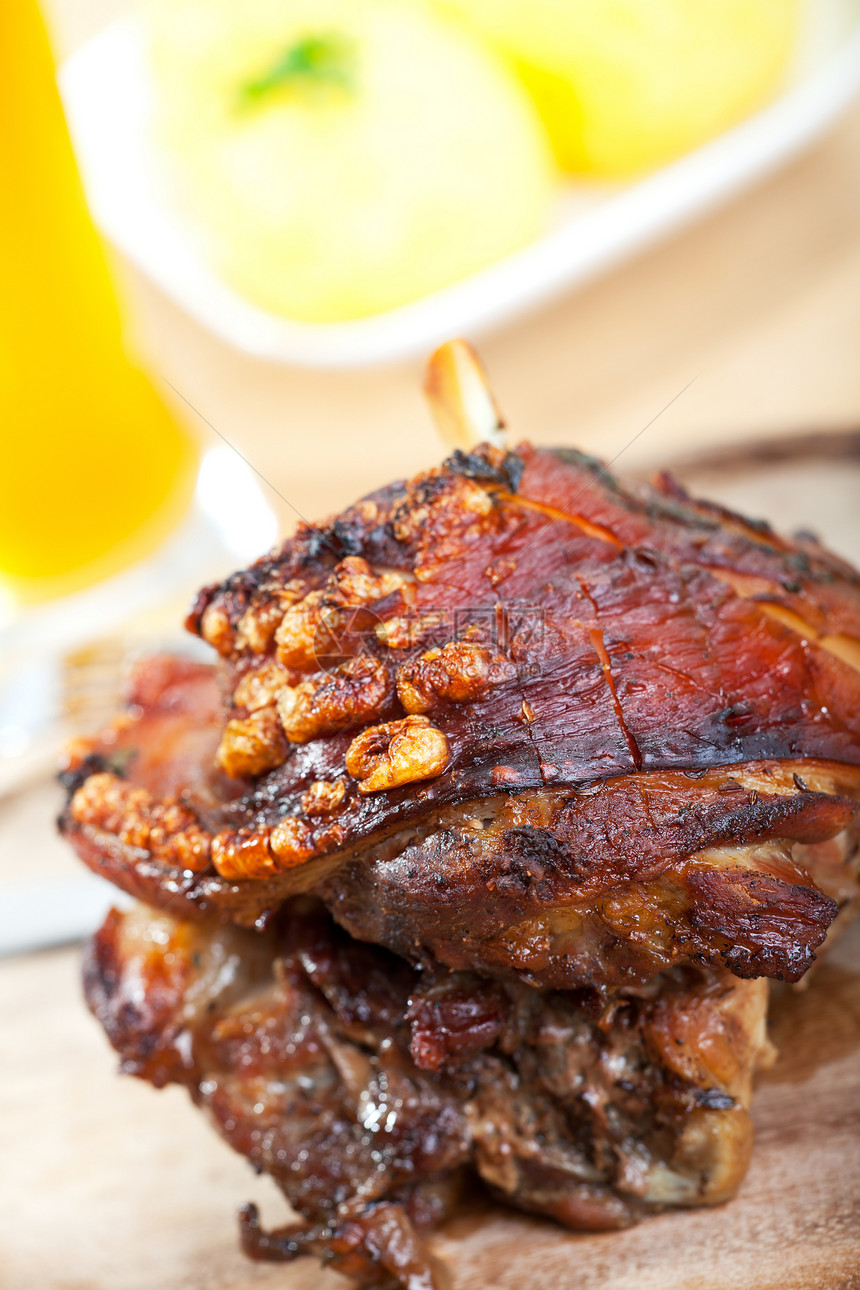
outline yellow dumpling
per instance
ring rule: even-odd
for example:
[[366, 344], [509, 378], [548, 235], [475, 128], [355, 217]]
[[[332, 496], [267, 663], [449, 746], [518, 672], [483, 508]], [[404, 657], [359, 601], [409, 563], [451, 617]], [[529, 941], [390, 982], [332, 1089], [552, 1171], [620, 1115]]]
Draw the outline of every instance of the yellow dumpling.
[[573, 172], [619, 175], [640, 171], [672, 159], [741, 120], [771, 94], [785, 70], [794, 46], [798, 22], [798, 0], [528, 0], [438, 0], [440, 9], [463, 20], [513, 58], [538, 105], [561, 164]]
[[284, 316], [307, 321], [345, 321], [389, 309], [448, 285], [523, 245], [544, 229], [556, 171], [546, 133], [529, 95], [503, 61], [469, 34], [419, 3], [394, 0], [161, 0], [151, 10], [152, 50], [159, 104], [160, 137], [171, 153], [184, 204], [204, 235], [209, 254], [223, 278], [249, 299]]

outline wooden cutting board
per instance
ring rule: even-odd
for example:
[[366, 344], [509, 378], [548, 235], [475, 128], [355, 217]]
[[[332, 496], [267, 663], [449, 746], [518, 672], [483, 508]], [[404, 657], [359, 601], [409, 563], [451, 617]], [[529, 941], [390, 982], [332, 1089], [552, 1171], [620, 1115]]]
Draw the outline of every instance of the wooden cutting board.
[[[259, 1202], [265, 1223], [284, 1222], [284, 1205], [275, 1188], [224, 1147], [180, 1089], [155, 1090], [115, 1074], [116, 1059], [81, 1001], [77, 951], [65, 949], [0, 961], [0, 1290], [344, 1290], [346, 1282], [308, 1260], [288, 1267], [249, 1264], [238, 1251], [234, 1210], [247, 1199]], [[781, 1054], [775, 1067], [760, 1078], [754, 1109], [758, 1141], [749, 1174], [736, 1200], [717, 1210], [667, 1213], [625, 1233], [576, 1236], [547, 1223], [496, 1210], [462, 1216], [434, 1238], [435, 1248], [451, 1269], [454, 1290], [840, 1290], [860, 1290], [860, 927], [857, 922], [802, 991], [775, 993], [771, 1031]], [[736, 464], [717, 461], [683, 473], [697, 488], [792, 527], [816, 527], [840, 553], [860, 564], [860, 460], [845, 442], [830, 452]], [[0, 811], [0, 903], [4, 873], [56, 873], [65, 861], [51, 840], [49, 789], [38, 789], [29, 808], [24, 799]]]
[[[179, 1088], [156, 1091], [115, 1073], [116, 1060], [80, 998], [77, 951], [62, 950], [0, 964], [2, 1095], [1, 1119], [0, 1285], [6, 1290], [341, 1290], [347, 1283], [308, 1260], [287, 1267], [247, 1264], [237, 1249], [235, 1210], [247, 1198], [260, 1201], [267, 1222], [283, 1221], [284, 1207], [273, 1186], [221, 1143]], [[493, 1210], [456, 1220], [433, 1240], [452, 1272], [454, 1290], [847, 1290], [860, 1287], [860, 922], [846, 935], [803, 992], [785, 992], [774, 1000], [773, 1036], [781, 1054], [776, 1066], [760, 1078], [755, 1104], [757, 1142], [752, 1167], [737, 1199], [717, 1210], [667, 1213], [624, 1233], [574, 1236], [548, 1223]]]

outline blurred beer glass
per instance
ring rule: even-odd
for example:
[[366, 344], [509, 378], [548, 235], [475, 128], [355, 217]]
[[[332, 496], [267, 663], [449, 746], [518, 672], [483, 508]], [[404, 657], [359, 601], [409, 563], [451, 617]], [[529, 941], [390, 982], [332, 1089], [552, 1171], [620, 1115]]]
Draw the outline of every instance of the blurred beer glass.
[[240, 458], [223, 445], [202, 457], [193, 437], [173, 418], [148, 379], [125, 354], [119, 311], [103, 249], [87, 209], [56, 87], [48, 39], [35, 0], [1, 0], [0, 11], [0, 421], [3, 454], [0, 463], [0, 791], [53, 750], [66, 722], [94, 723], [116, 700], [117, 679], [129, 640], [158, 629], [158, 607], [188, 595], [201, 577], [226, 572], [232, 558], [243, 560], [274, 540], [274, 518]]

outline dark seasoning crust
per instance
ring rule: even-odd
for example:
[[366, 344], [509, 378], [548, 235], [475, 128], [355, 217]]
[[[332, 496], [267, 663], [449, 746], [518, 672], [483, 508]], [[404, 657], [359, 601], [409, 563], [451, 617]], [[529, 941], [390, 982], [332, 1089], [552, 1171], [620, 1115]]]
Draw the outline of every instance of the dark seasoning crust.
[[810, 539], [787, 542], [765, 526], [690, 498], [665, 475], [652, 490], [627, 491], [583, 454], [480, 446], [411, 481], [379, 490], [319, 530], [304, 526], [275, 553], [199, 595], [187, 625], [219, 651], [218, 669], [156, 659], [138, 673], [126, 717], [70, 754], [62, 829], [86, 863], [155, 909], [112, 915], [92, 945], [87, 967], [87, 996], [130, 1072], [158, 1083], [183, 1082], [235, 1147], [276, 1178], [304, 1222], [280, 1233], [263, 1234], [251, 1209], [243, 1217], [243, 1243], [251, 1256], [286, 1259], [314, 1251], [363, 1283], [433, 1287], [439, 1276], [415, 1234], [447, 1214], [475, 1172], [497, 1197], [577, 1227], [619, 1227], [665, 1205], [714, 1203], [731, 1195], [747, 1168], [751, 1074], [766, 1056], [764, 977], [798, 980], [839, 912], [856, 903], [860, 760], [860, 579]]
[[[725, 927], [709, 915], [709, 944], [694, 926], [669, 961], [692, 954], [731, 964], [745, 975], [801, 976], [836, 912], [833, 901], [784, 867], [754, 879], [723, 857], [704, 874], [680, 863], [687, 857], [727, 843], [826, 838], [852, 821], [860, 751], [857, 671], [843, 656], [860, 630], [860, 592], [856, 575], [819, 548], [791, 546], [759, 526], [668, 492], [629, 494], [579, 454], [538, 452], [525, 445], [516, 456], [488, 448], [455, 456], [440, 469], [373, 495], [321, 530], [304, 528], [278, 552], [199, 596], [188, 623], [220, 650], [222, 691], [261, 706], [233, 708], [221, 745], [221, 764], [233, 765], [237, 741], [247, 755], [252, 720], [264, 768], [257, 777], [190, 790], [179, 766], [177, 800], [150, 795], [144, 777], [89, 776], [75, 795], [62, 825], [83, 856], [148, 899], [185, 897], [189, 913], [219, 911], [249, 923], [265, 917], [286, 895], [324, 881], [335, 857], [347, 861], [436, 818], [436, 850], [444, 846], [445, 823], [468, 802], [539, 792], [555, 818], [532, 821], [525, 806], [492, 852], [504, 868], [522, 847], [522, 828], [538, 828], [558, 891], [526, 889], [519, 905], [489, 910], [504, 926], [549, 901], [613, 890], [620, 879], [647, 882], [672, 865], [696, 921], [696, 892], [705, 888]], [[404, 753], [405, 781], [386, 789], [362, 778], [361, 743], [375, 738], [383, 772], [388, 744]], [[565, 955], [560, 965], [517, 963], [514, 968], [555, 986], [582, 982], [583, 972]], [[490, 872], [473, 898], [485, 907], [503, 899]], [[769, 944], [755, 945], [755, 920], [778, 924], [785, 904], [784, 926], [768, 927]], [[577, 859], [560, 873], [553, 861], [555, 843]], [[808, 789], [796, 787], [792, 762], [802, 756]], [[144, 737], [131, 723], [112, 750]], [[479, 954], [454, 966], [498, 967]], [[368, 937], [410, 952], [376, 927]], [[281, 732], [266, 743], [261, 711]], [[425, 948], [452, 962], [438, 936]], [[220, 723], [211, 693], [205, 712], [213, 728]], [[622, 975], [649, 973], [637, 963], [621, 966]], [[746, 772], [733, 780], [721, 770], [734, 764]], [[751, 944], [736, 950], [741, 923]], [[278, 715], [288, 709], [289, 740]], [[417, 956], [425, 939], [412, 928]]]

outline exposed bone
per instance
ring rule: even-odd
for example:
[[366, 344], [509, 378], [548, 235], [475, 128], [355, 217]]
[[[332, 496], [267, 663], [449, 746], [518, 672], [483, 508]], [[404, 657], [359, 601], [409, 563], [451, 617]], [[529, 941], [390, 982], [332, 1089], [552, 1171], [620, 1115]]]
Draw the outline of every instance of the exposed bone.
[[425, 375], [424, 388], [437, 429], [447, 446], [468, 452], [481, 442], [488, 442], [501, 449], [506, 446], [505, 424], [489, 386], [481, 363], [473, 348], [464, 340], [458, 339], [446, 343], [434, 352], [428, 362]]

